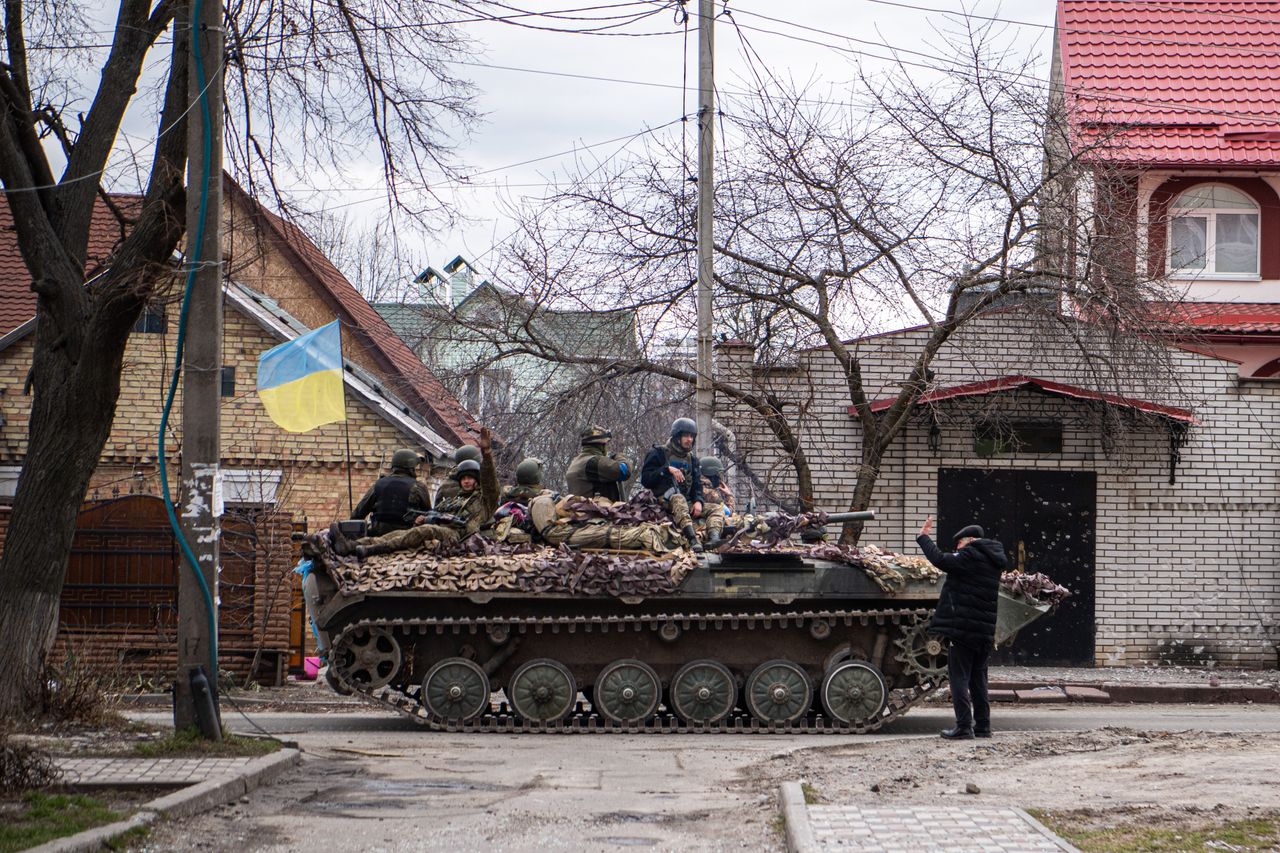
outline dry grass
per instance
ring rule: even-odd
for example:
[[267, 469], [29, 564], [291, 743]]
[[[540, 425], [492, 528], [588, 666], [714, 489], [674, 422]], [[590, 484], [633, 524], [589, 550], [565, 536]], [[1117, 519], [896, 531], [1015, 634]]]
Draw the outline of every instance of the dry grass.
[[121, 684], [115, 673], [84, 664], [76, 655], [70, 653], [61, 664], [47, 664], [44, 671], [28, 701], [28, 706], [39, 723], [56, 727], [75, 726], [99, 727], [120, 724], [121, 718], [117, 708]]
[[32, 746], [19, 743], [12, 739], [7, 731], [0, 730], [0, 795], [7, 795], [46, 787], [59, 780], [60, 772], [48, 754]]

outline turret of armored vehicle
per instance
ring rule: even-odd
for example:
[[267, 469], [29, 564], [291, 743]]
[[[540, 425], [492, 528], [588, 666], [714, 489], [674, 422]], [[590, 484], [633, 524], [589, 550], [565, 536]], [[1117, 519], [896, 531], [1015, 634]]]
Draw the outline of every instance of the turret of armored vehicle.
[[778, 515], [748, 520], [717, 551], [696, 555], [682, 548], [663, 553], [506, 544], [475, 535], [459, 544], [357, 559], [336, 555], [325, 532], [308, 538], [304, 551], [311, 560], [303, 580], [309, 611], [328, 660], [330, 685], [342, 692], [354, 692], [433, 728], [472, 731], [872, 731], [901, 714], [945, 682], [946, 645], [925, 632], [944, 579], [924, 558], [819, 542], [793, 543], [791, 535], [826, 524], [870, 519], [873, 513]]

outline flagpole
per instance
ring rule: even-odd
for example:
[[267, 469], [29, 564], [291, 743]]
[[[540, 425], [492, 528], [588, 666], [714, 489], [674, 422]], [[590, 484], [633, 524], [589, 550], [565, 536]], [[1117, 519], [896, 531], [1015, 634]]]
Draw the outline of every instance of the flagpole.
[[[348, 486], [349, 511], [348, 515], [354, 512], [354, 503], [352, 483], [352, 468], [349, 427], [350, 419], [347, 418], [343, 420], [346, 450], [346, 466]], [[343, 391], [344, 395], [344, 409], [345, 407], [345, 382]]]

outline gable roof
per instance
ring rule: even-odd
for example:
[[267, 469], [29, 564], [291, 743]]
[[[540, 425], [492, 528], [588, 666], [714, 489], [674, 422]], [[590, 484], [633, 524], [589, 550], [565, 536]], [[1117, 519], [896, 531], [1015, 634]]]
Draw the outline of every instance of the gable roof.
[[397, 390], [419, 409], [438, 433], [457, 445], [472, 440], [479, 430], [477, 422], [409, 348], [378, 313], [300, 228], [266, 209], [227, 175], [225, 182], [228, 193], [237, 197], [263, 227], [264, 234], [290, 261], [296, 270], [326, 298], [347, 327], [367, 345], [393, 380], [397, 380]]
[[[1116, 394], [1098, 391], [1058, 382], [1022, 375], [1009, 375], [999, 378], [931, 389], [920, 397], [914, 404], [918, 406], [960, 397], [979, 396], [1027, 387], [1049, 395], [1101, 402], [1167, 418], [1178, 422], [1190, 424], [1197, 421], [1190, 410]], [[872, 412], [878, 413], [889, 409], [897, 399], [897, 395], [871, 400], [870, 405]], [[848, 406], [849, 414], [856, 415], [856, 407]]]
[[1057, 22], [1062, 81], [1069, 105], [1085, 141], [1115, 133], [1104, 145], [1103, 159], [1147, 166], [1255, 165], [1280, 163], [1280, 0], [1059, 0]]
[[[0, 241], [0, 335], [11, 332], [35, 316], [37, 301], [35, 293], [31, 291], [31, 277], [19, 250], [13, 216], [6, 197], [0, 193]], [[123, 239], [126, 231], [104, 199], [97, 197], [92, 215], [86, 262], [86, 275], [91, 277], [98, 271]], [[136, 213], [142, 202], [142, 195], [113, 194], [108, 196], [113, 204], [127, 216]]]
[[1231, 303], [1177, 302], [1152, 304], [1152, 314], [1157, 320], [1167, 323], [1176, 331], [1181, 330], [1194, 334], [1213, 335], [1247, 335], [1280, 334], [1280, 303]]

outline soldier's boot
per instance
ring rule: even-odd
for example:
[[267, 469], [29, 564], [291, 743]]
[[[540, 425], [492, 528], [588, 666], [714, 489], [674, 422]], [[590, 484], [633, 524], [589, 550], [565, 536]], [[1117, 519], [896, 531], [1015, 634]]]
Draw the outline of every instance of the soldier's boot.
[[683, 528], [682, 533], [689, 542], [691, 550], [696, 553], [700, 553], [704, 550], [695, 530], [693, 524], [688, 524]]
[[714, 548], [720, 545], [722, 541], [721, 530], [719, 529], [713, 529], [709, 531], [706, 543], [706, 547], [710, 548]]
[[343, 534], [339, 522], [335, 521], [329, 526], [330, 540], [331, 546], [336, 554], [340, 556], [349, 556], [356, 553], [357, 547], [354, 543]]
[[352, 550], [361, 561], [369, 557], [393, 552], [399, 549], [395, 546], [387, 543], [374, 543], [376, 544], [356, 545]]

